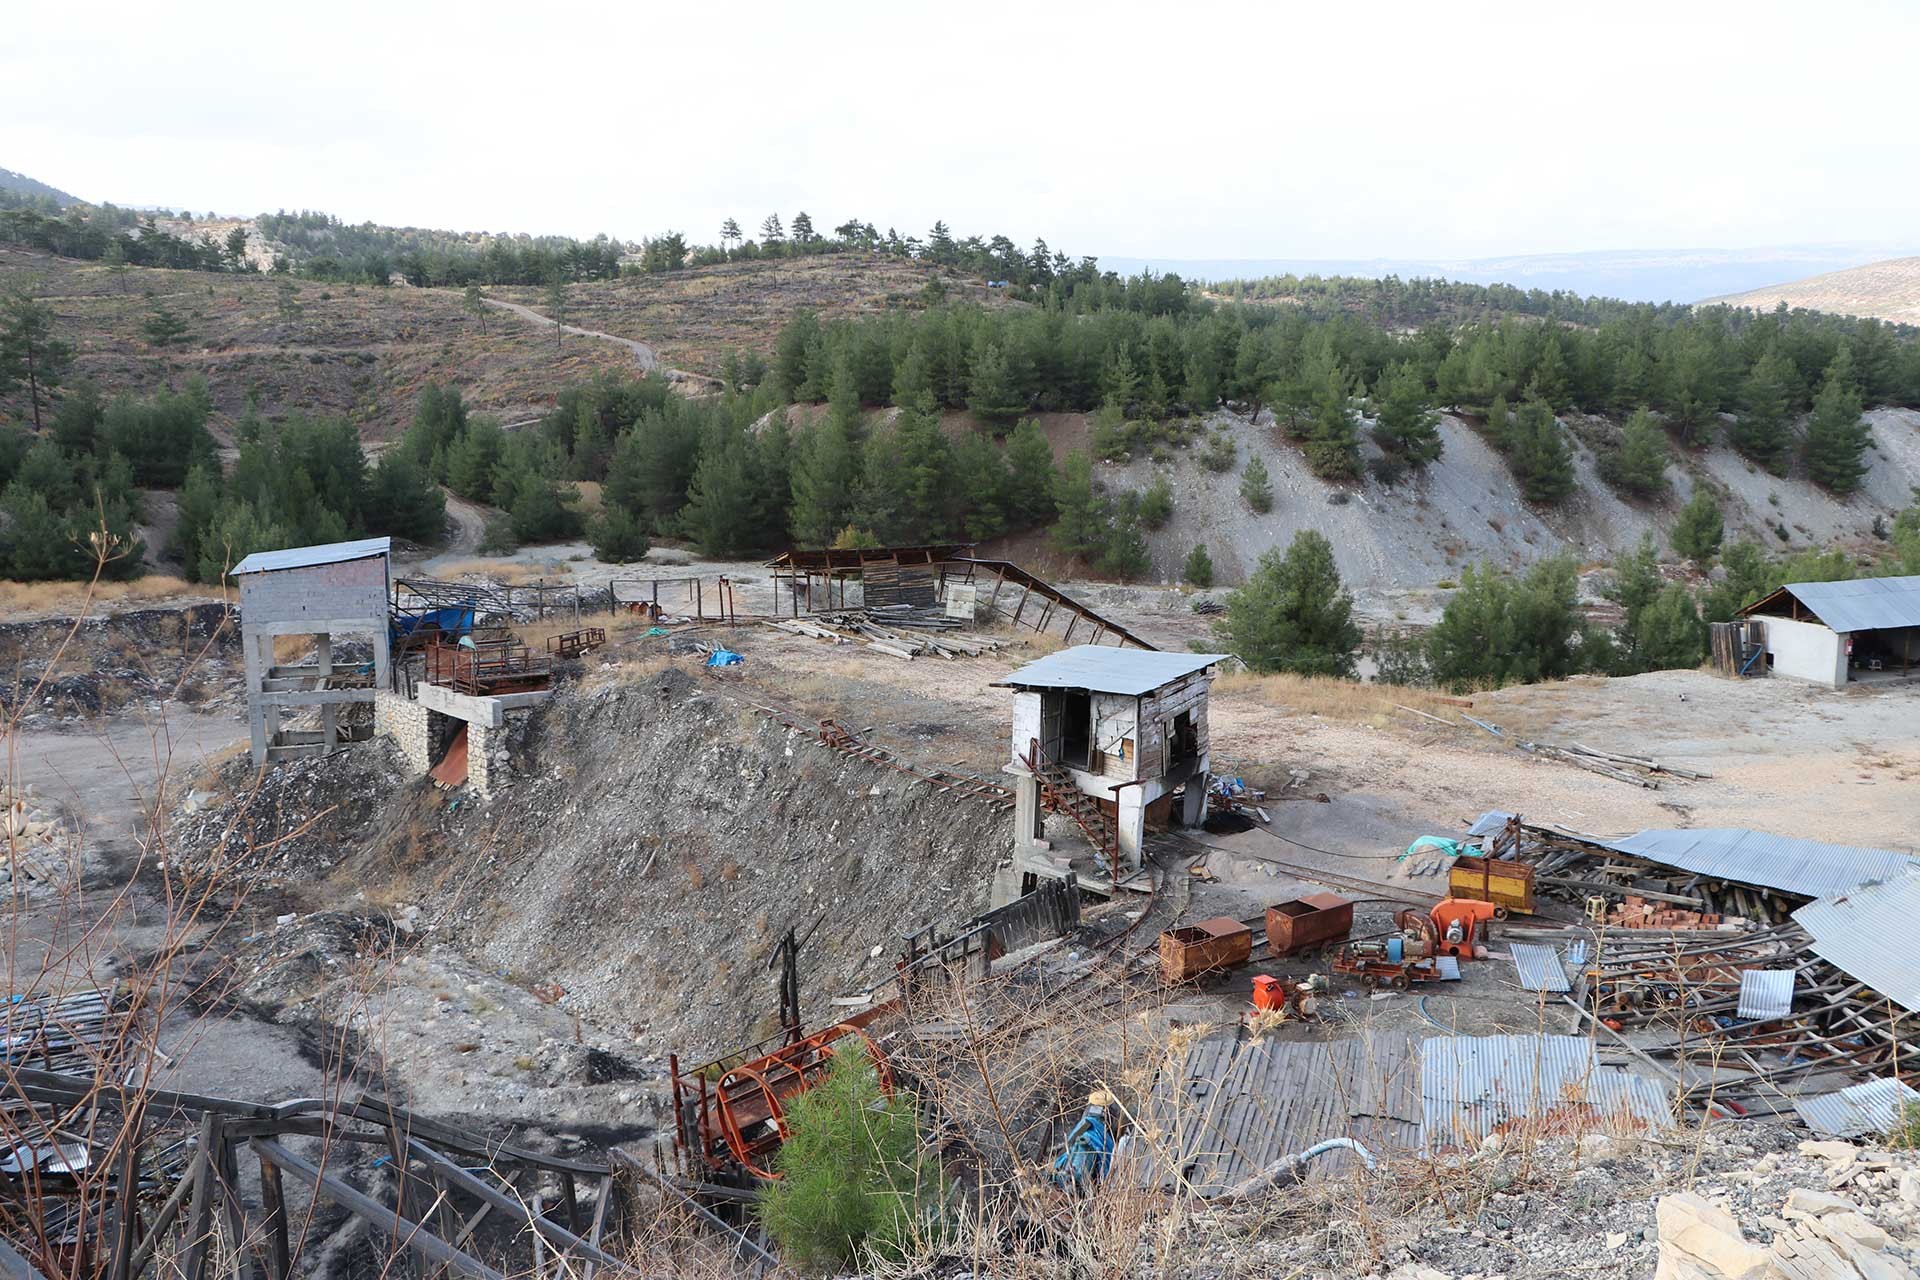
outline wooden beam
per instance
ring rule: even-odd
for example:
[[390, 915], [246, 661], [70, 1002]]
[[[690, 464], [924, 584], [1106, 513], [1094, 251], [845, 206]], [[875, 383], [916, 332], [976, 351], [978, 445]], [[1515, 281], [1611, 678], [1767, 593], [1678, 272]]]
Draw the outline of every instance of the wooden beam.
[[391, 1208], [324, 1172], [271, 1139], [258, 1138], [251, 1140], [252, 1149], [265, 1161], [308, 1184], [318, 1196], [346, 1209], [397, 1244], [473, 1280], [506, 1280], [504, 1275], [478, 1259], [456, 1249], [420, 1225], [399, 1217]]

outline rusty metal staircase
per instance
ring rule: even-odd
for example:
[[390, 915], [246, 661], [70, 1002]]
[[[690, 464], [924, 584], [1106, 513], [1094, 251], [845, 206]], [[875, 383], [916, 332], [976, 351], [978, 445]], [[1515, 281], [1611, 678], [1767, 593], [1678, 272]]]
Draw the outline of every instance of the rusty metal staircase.
[[1116, 885], [1120, 878], [1120, 853], [1117, 823], [1106, 812], [1096, 798], [1079, 789], [1066, 765], [1045, 756], [1038, 739], [1030, 739], [1030, 750], [1021, 760], [1038, 782], [1040, 804], [1044, 811], [1063, 814], [1079, 826], [1094, 849], [1108, 861], [1110, 873]]

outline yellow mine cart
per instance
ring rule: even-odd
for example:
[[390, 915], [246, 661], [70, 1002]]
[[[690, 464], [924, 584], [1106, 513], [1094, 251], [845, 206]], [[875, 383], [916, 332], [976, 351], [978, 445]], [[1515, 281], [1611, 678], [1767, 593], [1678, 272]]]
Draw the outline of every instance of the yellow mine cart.
[[1455, 859], [1449, 873], [1449, 891], [1452, 898], [1474, 899], [1495, 904], [1497, 918], [1504, 919], [1511, 912], [1533, 913], [1536, 908], [1534, 889], [1535, 868], [1532, 864], [1464, 855]]

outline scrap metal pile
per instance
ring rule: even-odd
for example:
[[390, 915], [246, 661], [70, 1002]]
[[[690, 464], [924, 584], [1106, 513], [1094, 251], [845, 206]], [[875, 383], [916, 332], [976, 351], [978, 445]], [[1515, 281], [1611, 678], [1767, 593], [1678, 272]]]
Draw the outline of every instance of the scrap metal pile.
[[765, 625], [792, 634], [838, 643], [865, 642], [867, 647], [905, 660], [927, 655], [944, 658], [973, 657], [1001, 649], [1011, 643], [1005, 639], [963, 631], [964, 622], [937, 609], [899, 606], [818, 612], [799, 618], [765, 620]]
[[1512, 928], [1512, 958], [1524, 989], [1558, 993], [1604, 1036], [1662, 1073], [1683, 1101], [1720, 1115], [1773, 1115], [1799, 1111], [1825, 1133], [1819, 1099], [1840, 1089], [1908, 1075], [1920, 1053], [1920, 968], [1913, 965], [1907, 929], [1920, 898], [1920, 861], [1893, 851], [1827, 845], [1739, 830], [1653, 830], [1615, 841], [1525, 825], [1507, 815], [1489, 815], [1506, 839], [1502, 857], [1530, 862], [1541, 898], [1577, 905], [1583, 922]]

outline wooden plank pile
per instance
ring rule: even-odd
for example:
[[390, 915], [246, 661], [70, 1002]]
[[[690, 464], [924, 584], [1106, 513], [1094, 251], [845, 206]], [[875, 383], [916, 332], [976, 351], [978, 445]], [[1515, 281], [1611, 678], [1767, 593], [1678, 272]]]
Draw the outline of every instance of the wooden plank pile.
[[937, 611], [891, 608], [816, 612], [800, 618], [765, 620], [765, 625], [792, 634], [839, 643], [864, 643], [868, 648], [906, 660], [926, 655], [944, 658], [975, 657], [998, 650], [1013, 642], [1004, 639], [962, 631], [963, 620], [947, 618]]
[[[1462, 720], [1512, 744], [1533, 755], [1566, 763], [1608, 777], [1648, 789], [1658, 789], [1661, 776], [1699, 780], [1711, 778], [1710, 774], [1664, 763], [1648, 757], [1601, 751], [1579, 744], [1561, 745], [1515, 739], [1499, 726], [1463, 713]], [[1426, 718], [1449, 724], [1446, 720], [1415, 711]]]
[[1569, 835], [1533, 826], [1523, 826], [1522, 846], [1517, 856], [1535, 865], [1535, 884], [1541, 895], [1584, 907], [1589, 897], [1606, 897], [1614, 924], [1625, 924], [1631, 912], [1620, 912], [1630, 899], [1638, 899], [1634, 907], [1649, 909], [1661, 917], [1657, 928], [1712, 927], [1706, 920], [1680, 918], [1696, 914], [1721, 920], [1762, 925], [1784, 924], [1803, 899], [1765, 888], [1704, 876], [1621, 853]]

